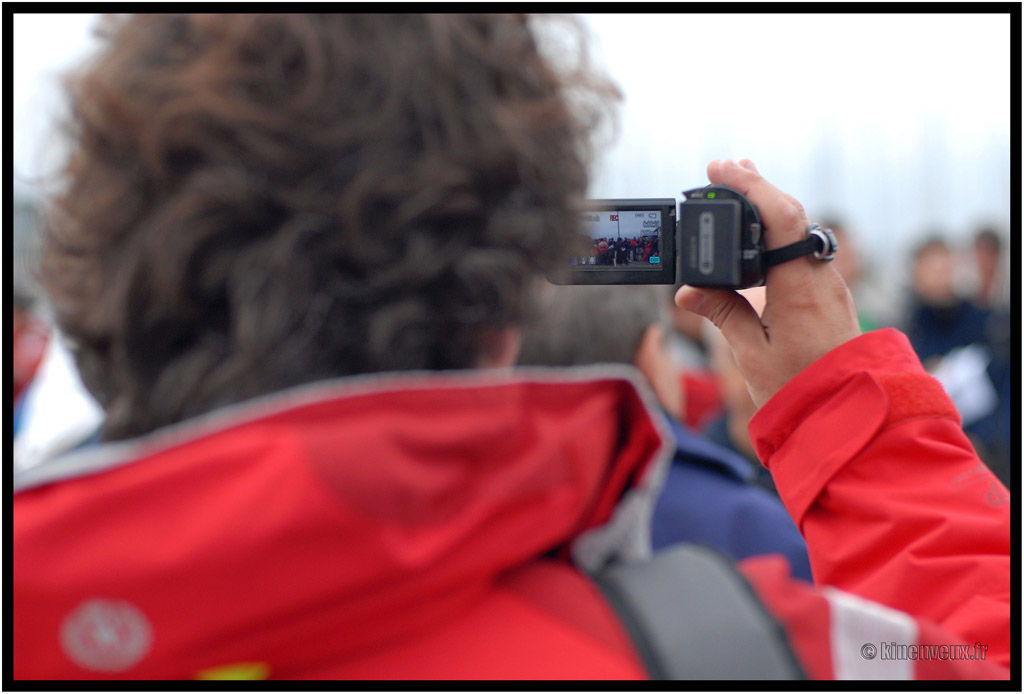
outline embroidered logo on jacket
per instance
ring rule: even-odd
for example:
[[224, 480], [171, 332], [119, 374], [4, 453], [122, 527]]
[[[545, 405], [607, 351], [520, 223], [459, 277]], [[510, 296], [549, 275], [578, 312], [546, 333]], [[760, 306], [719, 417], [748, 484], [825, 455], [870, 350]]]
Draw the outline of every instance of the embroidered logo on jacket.
[[61, 643], [66, 655], [75, 663], [86, 669], [105, 672], [120, 672], [130, 669], [142, 660], [149, 651], [152, 641], [152, 629], [144, 614], [129, 602], [98, 598], [84, 601], [67, 616], [61, 626]]

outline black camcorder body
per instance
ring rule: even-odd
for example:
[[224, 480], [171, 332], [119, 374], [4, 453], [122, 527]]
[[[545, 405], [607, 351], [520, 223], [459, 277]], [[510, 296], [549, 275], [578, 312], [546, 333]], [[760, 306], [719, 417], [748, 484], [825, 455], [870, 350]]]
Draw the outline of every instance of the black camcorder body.
[[764, 242], [759, 212], [740, 192], [726, 186], [710, 185], [684, 192], [685, 200], [677, 205], [672, 198], [590, 200], [582, 214], [580, 243], [563, 271], [548, 277], [555, 284], [665, 284], [737, 289], [761, 285], [764, 281]]

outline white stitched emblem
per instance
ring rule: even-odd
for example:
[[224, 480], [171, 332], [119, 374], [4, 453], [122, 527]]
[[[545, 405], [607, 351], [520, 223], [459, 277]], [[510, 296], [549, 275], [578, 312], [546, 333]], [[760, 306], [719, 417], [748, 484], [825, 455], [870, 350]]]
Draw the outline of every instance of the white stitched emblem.
[[144, 614], [136, 607], [125, 601], [98, 598], [84, 601], [69, 614], [62, 623], [60, 637], [62, 646], [67, 656], [78, 665], [90, 670], [108, 672], [122, 672], [134, 666], [149, 652], [152, 641], [152, 629]]

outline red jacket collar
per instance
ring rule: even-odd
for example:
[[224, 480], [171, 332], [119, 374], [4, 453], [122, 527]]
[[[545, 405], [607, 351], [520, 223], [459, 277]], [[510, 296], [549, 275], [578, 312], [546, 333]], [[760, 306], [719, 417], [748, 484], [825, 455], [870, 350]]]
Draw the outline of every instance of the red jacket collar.
[[[80, 589], [57, 593], [63, 601], [86, 600], [91, 593], [128, 597], [154, 622], [206, 623], [241, 629], [254, 619], [285, 620], [315, 605], [351, 621], [352, 647], [395, 635], [482, 591], [501, 573], [579, 538], [577, 560], [592, 564], [644, 542], [650, 505], [672, 451], [648, 390], [637, 387], [626, 369], [575, 369], [508, 373], [404, 375], [342, 381], [299, 389], [161, 431], [140, 440], [107, 445], [55, 462], [21, 484], [16, 498], [20, 572], [45, 571], [46, 557], [60, 556], [67, 571], [61, 585]], [[190, 582], [190, 600], [165, 609], [159, 598]], [[44, 483], [60, 474], [71, 477], [58, 485]], [[33, 570], [35, 548], [41, 565]], [[405, 606], [390, 622], [396, 605]]]

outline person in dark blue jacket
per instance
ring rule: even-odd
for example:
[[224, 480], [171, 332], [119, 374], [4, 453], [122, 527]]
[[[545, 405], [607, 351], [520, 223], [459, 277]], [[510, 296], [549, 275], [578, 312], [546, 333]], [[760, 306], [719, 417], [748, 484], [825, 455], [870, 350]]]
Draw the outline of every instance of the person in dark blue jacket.
[[805, 542], [778, 497], [758, 484], [758, 466], [696, 434], [680, 422], [686, 407], [676, 368], [665, 345], [666, 301], [659, 286], [566, 286], [542, 285], [536, 293], [536, 305], [522, 327], [519, 365], [565, 366], [607, 363], [634, 365], [655, 393], [676, 442], [676, 451], [655, 509], [652, 524], [652, 550], [683, 542], [701, 543], [736, 559], [765, 554], [783, 554], [789, 561], [793, 575], [812, 582], [812, 577]]
[[776, 553], [784, 555], [789, 561], [793, 576], [813, 582], [806, 544], [777, 496], [758, 484], [758, 469], [743, 457], [704, 439], [669, 417], [677, 448], [663, 491], [656, 505], [652, 525], [652, 549], [657, 550], [681, 541], [705, 544], [738, 559], [761, 554]]
[[912, 280], [911, 297], [902, 327], [919, 357], [927, 368], [956, 348], [984, 341], [988, 311], [978, 307], [957, 293], [954, 277], [955, 256], [949, 246], [939, 235], [932, 235], [920, 243], [914, 252], [911, 273]]

